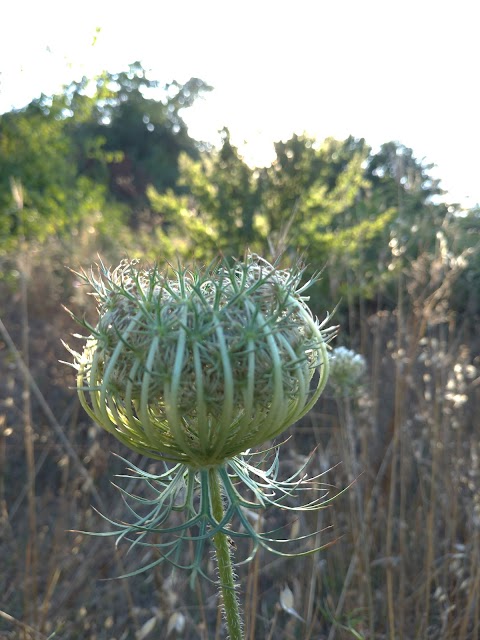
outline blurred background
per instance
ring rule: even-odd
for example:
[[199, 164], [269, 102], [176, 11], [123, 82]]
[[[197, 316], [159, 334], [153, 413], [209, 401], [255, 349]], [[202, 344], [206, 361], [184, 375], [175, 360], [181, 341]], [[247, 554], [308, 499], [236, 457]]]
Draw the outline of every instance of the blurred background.
[[[480, 638], [480, 500], [479, 419], [480, 212], [477, 24], [473, 3], [297, 2], [144, 2], [126, 7], [109, 1], [72, 5], [48, 0], [42, 3], [19, 2], [2, 8], [0, 47], [0, 558], [0, 638], [117, 640], [159, 638], [224, 638], [215, 587], [207, 582], [190, 591], [187, 576], [163, 565], [129, 580], [105, 580], [152, 560], [147, 555], [115, 547], [109, 538], [91, 538], [68, 530], [107, 530], [108, 526], [92, 508], [118, 518], [126, 516], [111, 481], [125, 466], [110, 453], [127, 454], [85, 416], [76, 399], [73, 370], [59, 361], [71, 359], [60, 340], [79, 350], [78, 331], [62, 305], [95, 323], [95, 307], [74, 272], [101, 260], [114, 267], [125, 256], [146, 262], [209, 261], [219, 254], [242, 257], [248, 249], [287, 266], [302, 256], [307, 276], [323, 269], [321, 280], [311, 289], [311, 307], [321, 320], [332, 309], [340, 329], [336, 342], [365, 357], [366, 369], [353, 386], [332, 385], [313, 411], [294, 429], [284, 462], [287, 473], [316, 447], [312, 465], [336, 490], [357, 482], [320, 515], [281, 524], [299, 531], [330, 527], [320, 542], [339, 538], [333, 546], [309, 560], [277, 559], [262, 552], [254, 563], [239, 568], [248, 640], [410, 638], [451, 640]], [[148, 467], [152, 463], [133, 456], [132, 462]]]

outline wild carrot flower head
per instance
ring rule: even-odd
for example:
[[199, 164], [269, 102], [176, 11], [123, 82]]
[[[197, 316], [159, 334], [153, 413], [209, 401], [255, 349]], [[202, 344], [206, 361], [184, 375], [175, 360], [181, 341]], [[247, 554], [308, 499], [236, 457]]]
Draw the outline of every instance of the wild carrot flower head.
[[332, 350], [330, 357], [330, 374], [328, 382], [335, 394], [341, 397], [350, 396], [355, 394], [361, 384], [367, 370], [367, 365], [364, 357], [354, 351], [341, 346]]
[[[300, 286], [302, 269], [280, 270], [255, 255], [248, 255], [244, 262], [217, 261], [204, 269], [176, 269], [164, 275], [155, 267], [145, 270], [132, 261], [123, 261], [113, 272], [101, 266], [98, 273], [83, 274], [97, 302], [99, 318], [81, 354], [76, 354], [80, 401], [93, 419], [133, 450], [154, 458], [183, 463], [195, 468], [203, 468], [218, 464], [277, 436], [304, 415], [314, 404], [326, 383], [329, 365], [326, 344], [329, 334], [312, 315], [303, 296], [305, 288]], [[317, 371], [318, 375], [312, 390], [312, 378]]]
[[[116, 527], [110, 534], [136, 545], [152, 545], [160, 554], [159, 558], [134, 574], [167, 560], [192, 571], [193, 578], [201, 569], [206, 541], [220, 535], [254, 542], [248, 561], [260, 545], [277, 554], [290, 555], [281, 550], [290, 540], [277, 539], [273, 531], [263, 534], [249, 521], [252, 510], [275, 506], [291, 511], [308, 511], [322, 508], [331, 500], [317, 476], [307, 477], [304, 463], [286, 480], [278, 480], [278, 449], [270, 461], [271, 448], [264, 452], [249, 451], [278, 436], [314, 406], [327, 381], [329, 368], [327, 343], [335, 328], [326, 329], [312, 316], [304, 292], [311, 282], [301, 287], [302, 269], [281, 270], [256, 255], [248, 255], [243, 262], [216, 261], [205, 268], [176, 268], [162, 274], [157, 267], [143, 269], [134, 261], [123, 261], [113, 272], [103, 267], [80, 275], [92, 288], [100, 317], [95, 327], [83, 322], [90, 334], [82, 353], [74, 353], [79, 399], [90, 417], [135, 452], [163, 461], [163, 470], [154, 475], [130, 464], [130, 471], [149, 494], [147, 498], [121, 490], [134, 522], [109, 522]], [[193, 542], [196, 550], [191, 565], [179, 564], [180, 548]], [[188, 516], [182, 524], [167, 524], [171, 516], [181, 510]], [[286, 503], [297, 496], [314, 495], [299, 507]], [[150, 533], [161, 534], [161, 542], [148, 543]], [[245, 499], [238, 487], [242, 484], [254, 499]], [[304, 542], [314, 534], [305, 534], [294, 540]], [[295, 556], [316, 551], [311, 548]]]

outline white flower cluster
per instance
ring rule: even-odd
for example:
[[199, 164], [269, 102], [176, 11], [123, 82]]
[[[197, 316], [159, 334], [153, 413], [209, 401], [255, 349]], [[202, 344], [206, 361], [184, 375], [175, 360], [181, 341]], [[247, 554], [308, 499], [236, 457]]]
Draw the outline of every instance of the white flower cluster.
[[328, 383], [335, 395], [342, 397], [356, 395], [367, 370], [367, 366], [365, 358], [354, 351], [341, 346], [332, 350], [330, 357], [330, 373]]

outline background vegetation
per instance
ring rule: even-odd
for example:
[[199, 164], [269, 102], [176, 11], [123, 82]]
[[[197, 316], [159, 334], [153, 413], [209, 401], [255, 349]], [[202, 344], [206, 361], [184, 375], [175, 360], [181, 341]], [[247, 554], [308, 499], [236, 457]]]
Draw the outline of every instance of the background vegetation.
[[367, 358], [368, 373], [356, 396], [341, 398], [331, 390], [292, 433], [285, 466], [298, 465], [315, 446], [313, 468], [327, 472], [326, 480], [339, 489], [356, 478], [354, 486], [313, 522], [300, 519], [285, 526], [296, 529], [332, 527], [320, 537], [338, 541], [313, 560], [279, 560], [262, 553], [252, 565], [238, 569], [244, 595], [248, 639], [418, 638], [474, 640], [480, 636], [480, 544], [479, 355], [480, 209], [465, 211], [442, 200], [440, 187], [411, 149], [392, 141], [373, 151], [363, 139], [317, 141], [301, 134], [275, 145], [276, 159], [268, 168], [252, 168], [242, 160], [225, 127], [219, 149], [189, 137], [181, 112], [211, 88], [200, 79], [160, 86], [136, 62], [126, 71], [70, 84], [59, 96], [42, 96], [24, 109], [0, 115], [0, 558], [0, 637], [81, 639], [224, 638], [214, 587], [206, 583], [190, 592], [187, 576], [162, 567], [127, 581], [106, 581], [149, 559], [139, 552], [127, 557], [107, 539], [89, 538], [68, 530], [107, 528], [92, 507], [121, 518], [122, 508], [109, 481], [124, 468], [109, 452], [127, 453], [82, 414], [73, 389], [73, 371], [57, 361], [69, 358], [59, 340], [73, 344], [71, 319], [60, 306], [94, 317], [94, 308], [74, 275], [65, 268], [87, 267], [100, 256], [111, 265], [127, 255], [147, 261], [209, 260], [219, 253], [240, 257], [248, 249], [288, 264], [299, 252], [312, 272], [323, 268], [323, 278], [312, 292], [311, 306], [321, 318], [338, 304], [335, 318], [341, 329], [337, 342], [357, 350]]

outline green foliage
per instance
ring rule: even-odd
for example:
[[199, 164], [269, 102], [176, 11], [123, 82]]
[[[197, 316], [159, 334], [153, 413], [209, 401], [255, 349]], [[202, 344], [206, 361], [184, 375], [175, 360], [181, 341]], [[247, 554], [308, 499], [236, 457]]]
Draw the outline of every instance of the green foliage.
[[[69, 234], [83, 224], [100, 224], [104, 217], [117, 226], [128, 210], [131, 224], [137, 227], [148, 212], [147, 186], [151, 185], [162, 191], [175, 185], [178, 175], [178, 158], [182, 152], [198, 158], [197, 144], [188, 135], [187, 128], [180, 115], [181, 109], [189, 107], [199, 94], [210, 89], [203, 81], [193, 78], [183, 85], [173, 82], [160, 89], [157, 82], [149, 80], [139, 63], [135, 63], [125, 72], [115, 74], [105, 73], [93, 80], [85, 78], [66, 87], [61, 95], [50, 97], [43, 95], [24, 109], [4, 114], [0, 117], [0, 249], [12, 249], [20, 236], [42, 242], [53, 234]], [[15, 201], [10, 184], [13, 179], [21, 188], [21, 201]]]
[[[303, 253], [307, 262], [316, 270], [326, 265], [331, 276], [323, 280], [323, 295], [329, 286], [335, 297], [344, 294], [342, 283], [346, 269], [356, 270], [361, 262], [364, 276], [355, 288], [356, 293], [364, 294], [367, 286], [372, 287], [372, 281], [376, 276], [377, 250], [369, 254], [370, 247], [379, 245], [396, 213], [395, 207], [379, 208], [374, 205], [370, 196], [371, 185], [366, 171], [370, 150], [363, 139], [358, 140], [351, 137], [344, 141], [339, 141], [329, 138], [320, 146], [306, 136], [294, 136], [289, 142], [276, 145], [277, 157], [263, 177], [263, 206], [266, 234], [274, 252], [279, 253], [292, 248]], [[317, 288], [317, 295], [322, 295], [322, 291]]]
[[0, 251], [13, 250], [21, 237], [41, 242], [53, 235], [68, 237], [96, 233], [99, 246], [122, 245], [124, 251], [154, 259], [194, 258], [208, 263], [217, 253], [240, 256], [248, 249], [274, 258], [283, 254], [285, 262], [300, 251], [313, 272], [326, 266], [325, 277], [312, 293], [313, 297], [346, 298], [351, 302], [362, 299], [393, 300], [399, 272], [407, 270], [423, 253], [435, 254], [439, 230], [446, 235], [449, 247], [467, 262], [458, 284], [458, 306], [478, 310], [480, 303], [473, 293], [480, 271], [478, 252], [473, 252], [479, 217], [476, 210], [463, 217], [453, 208], [437, 201], [442, 189], [430, 174], [432, 167], [415, 158], [412, 150], [396, 142], [388, 142], [373, 153], [364, 140], [351, 137], [341, 141], [329, 137], [321, 144], [305, 134], [275, 144], [276, 156], [270, 168], [256, 169], [248, 166], [232, 143], [228, 129], [223, 128], [221, 148], [206, 149], [189, 136], [181, 113], [212, 87], [194, 77], [183, 85], [173, 82], [163, 85], [149, 78], [140, 64], [136, 62], [120, 73], [103, 72], [99, 77], [70, 83], [59, 96], [42, 96], [23, 109], [0, 115]]
[[197, 144], [189, 136], [180, 111], [191, 106], [197, 97], [211, 88], [201, 80], [192, 77], [184, 86], [172, 81], [161, 89], [158, 82], [148, 79], [145, 71], [138, 62], [130, 65], [128, 71], [114, 74], [105, 72], [93, 82], [84, 78], [81, 83], [74, 83], [66, 88], [64, 96], [65, 108], [70, 115], [70, 132], [77, 145], [81, 164], [88, 173], [101, 178], [108, 177], [111, 194], [119, 201], [127, 203], [132, 211], [131, 221], [138, 226], [140, 213], [147, 205], [146, 191], [149, 184], [161, 191], [174, 186], [178, 177], [178, 157], [183, 152], [198, 158]]
[[454, 308], [462, 312], [467, 312], [472, 319], [480, 312], [480, 207], [470, 210], [467, 215], [458, 216], [450, 215], [442, 227], [450, 249], [448, 258], [450, 262], [456, 262], [462, 268], [462, 272], [454, 287], [452, 303]]
[[77, 175], [72, 145], [64, 130], [64, 123], [54, 118], [46, 118], [33, 104], [25, 110], [4, 114], [0, 119], [0, 248], [8, 248], [19, 235], [41, 241], [53, 234], [71, 231], [84, 218], [103, 207], [105, 200], [105, 190], [85, 176]]
[[384, 207], [398, 205], [399, 200], [407, 201], [405, 208], [413, 212], [420, 210], [428, 200], [443, 193], [439, 186], [439, 181], [433, 179], [428, 172], [435, 166], [431, 164], [425, 165], [414, 157], [413, 150], [395, 142], [389, 142], [382, 145], [379, 151], [368, 160], [367, 174], [373, 187]]
[[208, 261], [220, 251], [225, 254], [242, 255], [247, 247], [255, 248], [257, 239], [254, 227], [254, 219], [259, 201], [258, 184], [253, 170], [249, 168], [239, 155], [237, 150], [231, 143], [229, 133], [225, 128], [223, 132], [223, 143], [221, 149], [203, 153], [199, 160], [194, 160], [184, 152], [179, 159], [179, 179], [177, 183], [178, 195], [172, 188], [161, 194], [153, 187], [149, 188], [147, 193], [152, 207], [161, 217], [161, 223], [157, 233], [163, 240], [162, 246], [169, 254], [176, 253], [184, 257], [194, 257], [200, 260]]
[[[277, 157], [269, 169], [254, 170], [246, 165], [231, 142], [229, 132], [224, 129], [222, 148], [206, 152], [197, 160], [182, 154], [179, 163], [179, 178], [175, 189], [160, 193], [151, 187], [148, 191], [151, 207], [160, 215], [155, 235], [164, 254], [208, 260], [219, 251], [241, 256], [247, 246], [264, 254], [268, 249], [273, 256], [301, 252], [312, 271], [327, 267], [326, 277], [311, 293], [319, 306], [324, 297], [345, 298], [350, 303], [359, 298], [374, 298], [381, 292], [386, 300], [393, 299], [399, 271], [406, 269], [424, 252], [436, 252], [436, 231], [445, 227], [449, 207], [433, 200], [440, 192], [437, 183], [428, 176], [429, 168], [415, 159], [411, 150], [395, 143], [386, 144], [374, 155], [365, 142], [351, 137], [344, 141], [328, 139], [320, 146], [310, 137], [294, 135], [289, 141], [276, 144]], [[452, 225], [456, 228], [456, 216], [450, 216]]]

